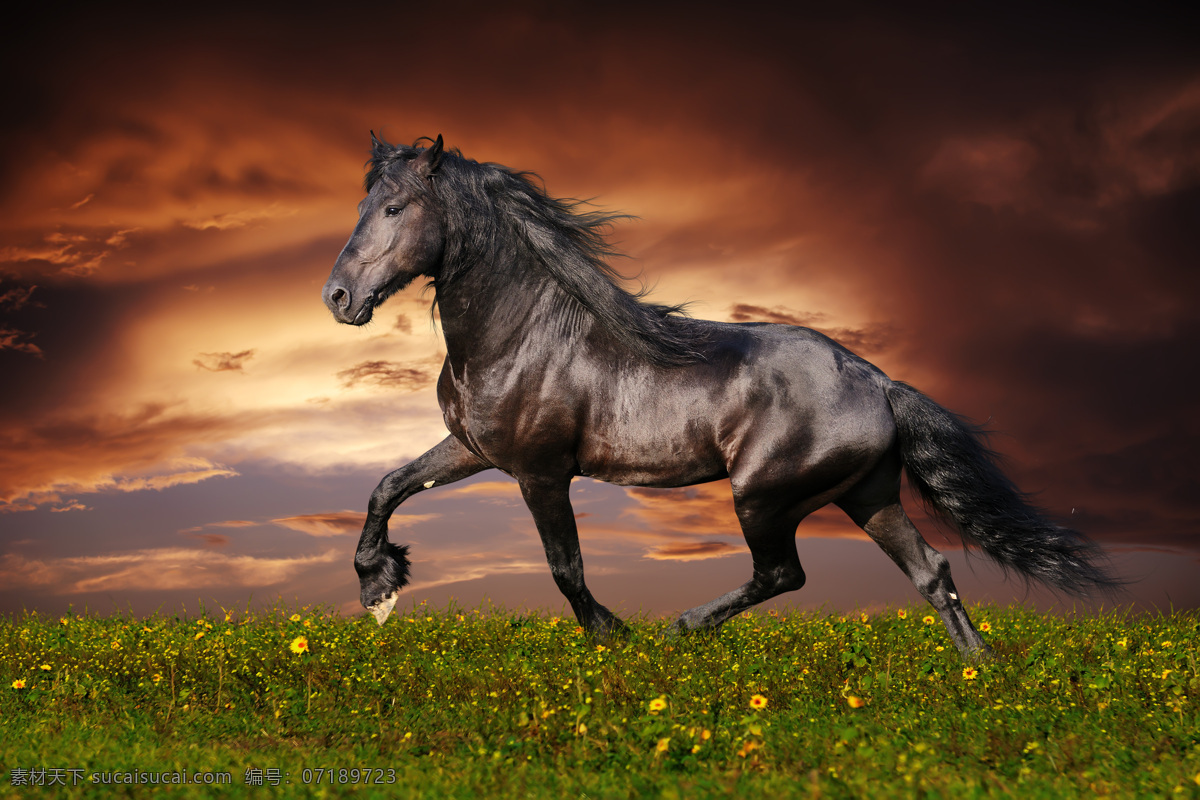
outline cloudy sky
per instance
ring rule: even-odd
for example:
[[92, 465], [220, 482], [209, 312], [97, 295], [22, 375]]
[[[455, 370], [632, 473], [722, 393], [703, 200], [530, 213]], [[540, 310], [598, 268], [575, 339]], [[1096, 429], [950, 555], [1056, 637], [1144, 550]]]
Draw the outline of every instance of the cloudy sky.
[[[125, 610], [290, 602], [358, 611], [352, 556], [367, 498], [378, 479], [445, 436], [433, 388], [443, 351], [427, 295], [414, 288], [390, 300], [365, 330], [334, 324], [319, 291], [354, 222], [371, 129], [399, 143], [438, 134], [469, 157], [539, 172], [550, 192], [638, 216], [614, 229], [625, 273], [639, 276], [660, 302], [690, 301], [695, 317], [793, 322], [818, 328], [957, 411], [989, 425], [1015, 479], [1055, 515], [1099, 540], [1130, 585], [1125, 601], [1146, 608], [1200, 606], [1199, 378], [1200, 56], [1181, 21], [1147, 12], [1069, 18], [1006, 3], [1006, 12], [923, 19], [881, 7], [818, 14], [700, 3], [590, 6], [550, 3], [397, 5], [311, 15], [284, 3], [255, 12], [55, 9], [19, 28], [0, 58], [5, 111], [0, 177], [0, 611]], [[626, 489], [580, 480], [573, 489], [591, 587], [600, 600], [626, 613], [670, 613], [710, 599], [747, 579], [750, 560], [737, 532], [726, 482], [673, 491]], [[417, 498], [392, 517], [393, 540], [412, 544], [415, 583], [400, 601], [562, 609], [530, 519], [510, 478], [492, 471]], [[907, 579], [839, 513], [823, 511], [801, 525], [799, 547], [810, 583], [787, 603], [845, 609], [919, 602]], [[927, 538], [951, 555], [965, 599], [1065, 604], [1004, 577], [926, 523]]]

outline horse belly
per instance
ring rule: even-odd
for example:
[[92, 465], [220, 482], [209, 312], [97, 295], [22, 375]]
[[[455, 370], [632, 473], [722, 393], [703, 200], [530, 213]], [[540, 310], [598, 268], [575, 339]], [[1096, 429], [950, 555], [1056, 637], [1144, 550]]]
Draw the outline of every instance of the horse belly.
[[590, 426], [581, 440], [578, 456], [580, 474], [618, 485], [661, 487], [684, 486], [727, 477], [725, 459], [717, 444], [711, 421], [689, 417], [683, 414], [664, 414], [661, 409], [650, 406], [638, 413], [624, 418]]

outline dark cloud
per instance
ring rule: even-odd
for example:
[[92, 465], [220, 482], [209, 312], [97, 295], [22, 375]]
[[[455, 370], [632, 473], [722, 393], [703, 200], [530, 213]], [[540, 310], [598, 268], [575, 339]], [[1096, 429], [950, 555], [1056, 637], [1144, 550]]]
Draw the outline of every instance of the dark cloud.
[[367, 383], [382, 387], [402, 389], [408, 391], [413, 391], [427, 387], [436, 377], [424, 367], [407, 365], [383, 360], [371, 360], [361, 362], [349, 368], [339, 371], [336, 376], [345, 388], [351, 388], [361, 383]]
[[214, 372], [227, 371], [244, 371], [244, 363], [253, 357], [256, 352], [253, 348], [235, 353], [228, 352], [210, 353], [201, 353], [193, 362], [198, 368]]

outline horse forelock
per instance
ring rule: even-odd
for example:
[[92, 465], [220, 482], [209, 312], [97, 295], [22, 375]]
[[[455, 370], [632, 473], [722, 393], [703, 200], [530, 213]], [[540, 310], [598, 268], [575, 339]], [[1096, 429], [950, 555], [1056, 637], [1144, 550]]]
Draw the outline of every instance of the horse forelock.
[[407, 168], [408, 163], [414, 160], [424, 150], [416, 146], [394, 145], [374, 137], [371, 158], [366, 162], [367, 170], [364, 180], [364, 189], [369, 193], [381, 179], [399, 186], [406, 186], [411, 189], [423, 188], [422, 181]]

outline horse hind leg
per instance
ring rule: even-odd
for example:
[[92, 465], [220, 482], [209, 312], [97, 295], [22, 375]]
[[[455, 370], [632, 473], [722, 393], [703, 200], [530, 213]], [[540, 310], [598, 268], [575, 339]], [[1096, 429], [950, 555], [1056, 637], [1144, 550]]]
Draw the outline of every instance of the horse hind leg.
[[952, 640], [964, 659], [975, 660], [988, 656], [990, 650], [970, 620], [961, 602], [951, 577], [949, 563], [946, 557], [929, 545], [903, 509], [898, 494], [886, 503], [875, 506], [859, 505], [843, 500], [837, 504], [872, 538], [909, 578], [920, 593], [938, 612]]
[[753, 574], [750, 581], [706, 604], [685, 611], [675, 623], [674, 629], [678, 632], [715, 628], [730, 618], [762, 602], [785, 592], [801, 589], [806, 579], [796, 549], [795, 532], [799, 522], [776, 508], [764, 508], [747, 501], [738, 501], [735, 496], [736, 509], [753, 561]]

